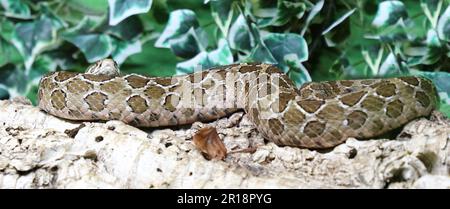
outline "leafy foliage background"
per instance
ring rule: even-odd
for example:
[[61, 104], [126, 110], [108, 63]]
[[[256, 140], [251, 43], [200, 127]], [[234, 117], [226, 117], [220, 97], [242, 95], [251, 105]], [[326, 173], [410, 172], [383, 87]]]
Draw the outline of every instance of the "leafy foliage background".
[[54, 70], [66, 70], [83, 71], [90, 63], [103, 58], [112, 57], [119, 63], [123, 72], [128, 73], [132, 72], [156, 76], [167, 76], [192, 72], [200, 67], [205, 68], [239, 62], [266, 62], [276, 64], [294, 80], [297, 85], [310, 81], [381, 77], [404, 75], [420, 75], [432, 79], [437, 86], [441, 100], [440, 110], [450, 117], [450, 0], [410, 0], [396, 1], [362, 0], [348, 1], [340, 0], [150, 0], [0, 0], [0, 100], [23, 94], [36, 103], [37, 85], [41, 76]]

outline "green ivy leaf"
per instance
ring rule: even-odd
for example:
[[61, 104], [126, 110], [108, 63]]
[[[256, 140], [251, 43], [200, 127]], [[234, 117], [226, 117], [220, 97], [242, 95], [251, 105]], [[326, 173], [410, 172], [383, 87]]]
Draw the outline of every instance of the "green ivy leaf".
[[328, 27], [322, 32], [322, 35], [324, 35], [328, 33], [334, 28], [340, 24], [355, 12], [356, 8], [354, 9], [353, 9], [347, 12], [343, 15], [337, 20], [335, 21]]
[[119, 65], [123, 63], [126, 59], [130, 55], [138, 53], [142, 51], [142, 46], [140, 41], [139, 40], [131, 41], [124, 41], [119, 39], [113, 38], [112, 39], [112, 45], [114, 46], [114, 50], [112, 52], [112, 57]]
[[52, 72], [56, 70], [57, 64], [58, 63], [54, 62], [52, 58], [46, 55], [42, 55], [44, 56], [40, 56], [34, 63], [33, 62], [32, 69], [28, 75], [27, 74], [28, 79], [32, 85], [37, 85], [42, 76], [50, 72]]
[[30, 19], [32, 18], [30, 10], [27, 4], [25, 3], [21, 0], [0, 0], [0, 4], [2, 5], [5, 10], [4, 15], [7, 17], [9, 17], [21, 19]]
[[15, 65], [9, 65], [4, 68], [0, 70], [0, 88], [3, 96], [7, 96], [11, 98], [18, 96], [27, 96], [35, 105], [36, 103], [37, 87], [40, 79], [43, 75], [47, 73], [55, 70], [57, 65], [49, 56], [43, 55], [36, 59], [32, 66], [30, 71], [25, 70], [23, 64]]
[[32, 105], [38, 105], [38, 92], [39, 86], [37, 85], [32, 85], [28, 90], [25, 95], [25, 97], [26, 97], [31, 101]]
[[264, 27], [270, 26], [276, 17], [277, 11], [277, 2], [279, 1], [258, 1], [252, 4], [252, 2], [248, 1], [244, 1], [246, 2], [242, 6], [246, 7], [245, 8], [243, 15], [247, 17], [251, 17], [253, 22], [254, 21], [255, 21], [259, 27], [263, 28]]
[[377, 75], [379, 71], [379, 69], [381, 65], [382, 60], [384, 51], [384, 49], [383, 47], [375, 46], [371, 46], [373, 47], [365, 48], [361, 51], [363, 52], [361, 52], [366, 63], [371, 71], [371, 75]]
[[111, 39], [108, 35], [102, 34], [82, 34], [78, 35], [64, 35], [64, 39], [70, 42], [79, 48], [83, 53], [88, 62], [92, 63], [96, 61], [107, 57], [111, 54], [112, 50], [112, 43]]
[[271, 33], [263, 37], [262, 42], [257, 45], [252, 52], [249, 57], [250, 61], [256, 61], [260, 62], [276, 64], [281, 70], [289, 75], [294, 82], [298, 85], [311, 80], [310, 75], [301, 63], [308, 60], [308, 49], [307, 44], [303, 37], [297, 34], [288, 33], [284, 34]]
[[6, 100], [10, 98], [10, 95], [8, 91], [7, 87], [6, 87], [1, 84], [0, 85], [0, 100]]
[[403, 72], [402, 67], [403, 66], [400, 66], [397, 60], [395, 55], [392, 53], [390, 53], [385, 59], [385, 60], [380, 67], [378, 72], [377, 75], [380, 76], [388, 77], [395, 76], [399, 76], [405, 74], [407, 74], [407, 72]]
[[281, 34], [271, 33], [263, 38], [263, 40], [266, 45], [280, 64], [284, 64], [289, 58], [295, 57], [299, 62], [303, 62], [308, 60], [308, 49], [307, 44], [303, 37], [296, 34], [291, 34], [289, 33], [285, 34]]
[[78, 25], [68, 30], [62, 34], [62, 38], [67, 41], [78, 47], [84, 55], [87, 61], [91, 63], [104, 58], [108, 57], [111, 53], [113, 49], [112, 45], [112, 41], [109, 35], [92, 32], [92, 28], [94, 28], [99, 23], [94, 20], [89, 18], [84, 18]]
[[350, 77], [358, 73], [357, 69], [356, 69], [350, 64], [350, 60], [344, 55], [341, 55], [341, 57], [336, 58], [329, 69], [328, 70], [332, 76], [333, 77], [339, 80], [339, 79], [343, 79], [347, 76], [351, 76]]
[[71, 53], [58, 51], [50, 51], [45, 54], [53, 61], [53, 62], [57, 64], [57, 67], [61, 70], [71, 71], [72, 70], [83, 70], [79, 72], [84, 72], [85, 67], [86, 69], [85, 63], [80, 63], [76, 56], [73, 56]]
[[[308, 49], [307, 44], [303, 37], [297, 34], [288, 33], [284, 34], [270, 33], [263, 38], [263, 40], [265, 47], [261, 45], [261, 44], [252, 51], [251, 57], [256, 61], [274, 63], [273, 60], [284, 72], [288, 72], [289, 68], [286, 62], [293, 62], [293, 60], [300, 63], [306, 61], [308, 58]], [[267, 48], [267, 52], [265, 48]]]
[[17, 64], [20, 62], [22, 62], [22, 59], [19, 53], [15, 47], [11, 44], [5, 40], [1, 37], [0, 38], [0, 67], [1, 67], [6, 64], [10, 63], [14, 63]]
[[23, 65], [18, 65], [14, 66], [10, 65], [5, 66], [1, 71], [0, 69], [0, 86], [1, 88], [6, 90], [7, 91], [10, 98], [15, 97], [20, 95], [24, 95], [27, 89], [28, 84], [28, 80], [23, 67]]
[[405, 41], [409, 38], [413, 39], [417, 37], [410, 36], [409, 31], [417, 28], [417, 27], [412, 20], [408, 19], [408, 15], [404, 4], [400, 1], [384, 1], [380, 3], [376, 14], [374, 20], [373, 18], [372, 24], [377, 30], [375, 35], [367, 35], [366, 38], [376, 39], [384, 43], [392, 43], [398, 45]]
[[24, 59], [26, 69], [29, 69], [34, 61], [37, 55], [56, 43], [56, 31], [50, 19], [44, 17], [32, 22], [18, 23], [15, 28], [16, 29], [12, 37], [11, 41], [18, 50]]
[[108, 27], [108, 32], [113, 35], [123, 40], [131, 40], [136, 38], [141, 34], [142, 34], [144, 30], [142, 22], [137, 16], [133, 16], [131, 17], [126, 19], [122, 21], [118, 24], [117, 25]]
[[191, 58], [193, 57], [202, 51], [205, 51], [208, 44], [208, 40], [207, 35], [203, 29], [199, 27], [199, 24], [195, 15], [195, 13], [190, 10], [177, 10], [170, 13], [169, 21], [166, 27], [161, 35], [155, 43], [155, 47], [166, 48], [170, 48], [174, 54], [180, 57], [185, 58]]
[[251, 50], [255, 44], [255, 40], [253, 40], [253, 38], [251, 34], [248, 26], [243, 15], [241, 13], [235, 21], [230, 28], [229, 33], [227, 37], [231, 48], [248, 54]]
[[311, 82], [312, 80], [307, 70], [296, 57], [292, 57], [292, 59], [287, 58], [286, 61], [288, 68], [290, 69], [288, 73], [289, 78], [295, 83], [297, 87], [299, 87], [303, 84], [307, 82]]
[[439, 107], [439, 111], [443, 113], [448, 117], [446, 118], [450, 118], [450, 105], [447, 103], [443, 103], [441, 99], [441, 103]]
[[440, 38], [440, 39], [450, 42], [450, 6], [448, 6], [444, 13], [443, 13], [439, 19], [437, 27], [437, 31]]
[[445, 55], [445, 51], [443, 48], [431, 46], [431, 47], [426, 48], [425, 53], [425, 54], [420, 61], [421, 64], [430, 65], [434, 64], [441, 60]]
[[442, 0], [421, 0], [420, 3], [421, 7], [428, 19], [431, 23], [433, 28], [435, 28], [436, 27], [440, 12], [442, 8], [443, 2]]
[[213, 66], [224, 65], [225, 65], [233, 63], [233, 55], [229, 46], [226, 40], [224, 39], [220, 39], [218, 44], [218, 48], [212, 51], [208, 54], [208, 58], [213, 65]]
[[266, 63], [277, 64], [277, 61], [274, 57], [271, 52], [266, 45], [262, 42], [261, 42], [254, 48], [249, 56], [249, 61], [252, 62], [261, 62]]
[[427, 46], [432, 47], [441, 47], [442, 45], [439, 39], [439, 37], [436, 31], [437, 30], [431, 29], [427, 32], [427, 36], [426, 40]]
[[356, 9], [353, 9], [347, 12], [341, 17], [335, 21], [322, 32], [322, 35], [326, 35], [329, 32], [334, 28], [340, 24], [356, 11]]
[[151, 7], [152, 3], [152, 0], [108, 0], [109, 8], [109, 25], [116, 25], [128, 17], [136, 14], [145, 13], [149, 11]]
[[426, 51], [427, 45], [426, 45], [422, 43], [406, 43], [402, 46], [401, 50], [405, 56], [417, 57], [424, 56]]
[[176, 68], [177, 75], [189, 74], [195, 72], [193, 71], [198, 71], [208, 67], [204, 67], [206, 66], [210, 66], [212, 65], [209, 61], [207, 52], [203, 51], [198, 54], [194, 57], [188, 60], [181, 62], [177, 63]]
[[234, 11], [232, 5], [234, 1], [232, 0], [228, 0], [224, 1], [220, 0], [214, 0], [216, 1], [211, 1], [211, 14], [222, 33], [226, 36], [228, 34], [228, 30], [231, 24], [231, 22], [233, 17], [233, 13]]
[[308, 27], [312, 21], [322, 9], [324, 4], [324, 0], [319, 0], [311, 9], [307, 17], [307, 19], [301, 33], [299, 33], [303, 36], [308, 28]]
[[85, 34], [94, 33], [95, 28], [101, 24], [101, 23], [102, 22], [97, 19], [92, 18], [88, 17], [85, 17], [75, 26], [67, 30], [62, 34], [63, 36], [67, 34], [73, 35], [78, 34]]
[[173, 38], [169, 40], [170, 47], [173, 53], [178, 56], [184, 58], [191, 58], [200, 52], [206, 50], [207, 42], [207, 36], [201, 28], [196, 29], [192, 28], [190, 28], [190, 30], [186, 33], [177, 37], [178, 38]]
[[264, 2], [260, 3], [260, 7], [256, 8], [255, 14], [258, 18], [258, 27], [277, 26], [281, 26], [286, 24], [292, 19], [298, 19], [302, 18], [304, 14], [307, 9], [307, 5], [303, 2], [300, 2], [296, 0], [279, 0], [275, 6], [272, 2]]
[[233, 63], [233, 57], [230, 49], [226, 40], [220, 39], [217, 49], [210, 52], [201, 51], [201, 52], [191, 59], [183, 62], [178, 63], [176, 68], [177, 74], [184, 74], [193, 73], [197, 69], [207, 69], [216, 66], [229, 64]]
[[404, 4], [400, 1], [384, 1], [379, 4], [377, 12], [374, 19], [372, 23], [375, 27], [382, 27], [392, 25], [396, 23], [399, 19], [408, 17]]
[[44, 16], [52, 21], [52, 23], [53, 27], [57, 30], [68, 27], [68, 24], [62, 19], [58, 16], [53, 13], [49, 7], [47, 2], [44, 2], [40, 4], [39, 5], [40, 10], [43, 15]]
[[422, 47], [419, 54], [417, 55], [422, 57], [418, 60], [418, 64], [422, 64], [431, 65], [436, 63], [442, 59], [443, 60], [445, 59], [445, 55], [446, 49], [441, 42], [435, 29], [429, 29], [427, 33], [426, 41], [426, 47]]
[[79, 24], [83, 19], [88, 17], [92, 19], [97, 18], [95, 19], [100, 19], [103, 23], [107, 17], [106, 16], [108, 12], [108, 5], [107, 0], [71, 0], [69, 1], [63, 1], [65, 2], [60, 1], [53, 3], [48, 4], [49, 10], [57, 17], [70, 25], [75, 24]]
[[170, 13], [169, 19], [163, 32], [155, 43], [155, 47], [164, 48], [170, 48], [170, 44], [169, 41], [178, 37], [186, 33], [192, 28], [196, 28], [200, 27], [195, 14], [192, 10], [183, 9], [181, 10], [176, 10]]
[[406, 27], [403, 21], [404, 20], [399, 20], [396, 24], [387, 26], [385, 27], [380, 29], [378, 33], [374, 38], [384, 43], [393, 43], [397, 44], [401, 42], [409, 40], [408, 39], [408, 35]]
[[326, 42], [329, 47], [333, 47], [344, 40], [348, 37], [350, 33], [349, 28], [350, 27], [348, 23], [346, 24], [342, 24], [342, 27], [339, 28], [339, 30], [332, 30], [336, 27], [346, 20], [346, 19], [354, 13], [356, 9], [352, 9], [344, 14], [339, 19], [335, 21], [321, 33], [324, 37]]
[[299, 19], [302, 18], [305, 12], [307, 7], [305, 3], [297, 1], [298, 0], [281, 0], [283, 1], [278, 1], [277, 8], [277, 12], [276, 17], [272, 20], [272, 25], [276, 26], [280, 26], [285, 24], [287, 23], [293, 18]]
[[5, 18], [0, 18], [0, 32], [1, 30], [0, 37], [0, 67], [8, 63], [12, 63], [17, 64], [23, 62], [23, 59], [18, 51], [11, 43], [12, 38], [15, 31], [15, 27], [13, 23]]
[[[108, 9], [108, 4], [106, 0], [94, 0], [96, 1], [90, 0], [71, 0], [66, 2], [68, 7], [70, 7], [71, 11], [71, 13], [74, 11], [81, 14], [81, 16], [78, 16], [79, 14], [76, 15], [77, 19], [81, 19], [87, 15], [92, 16], [101, 16], [107, 13]], [[67, 14], [71, 16], [74, 14], [72, 14]]]
[[10, 41], [12, 40], [13, 35], [15, 31], [15, 27], [13, 23], [5, 18], [1, 18], [0, 21], [0, 28], [1, 34], [0, 32], [0, 37], [3, 37], [5, 40]]

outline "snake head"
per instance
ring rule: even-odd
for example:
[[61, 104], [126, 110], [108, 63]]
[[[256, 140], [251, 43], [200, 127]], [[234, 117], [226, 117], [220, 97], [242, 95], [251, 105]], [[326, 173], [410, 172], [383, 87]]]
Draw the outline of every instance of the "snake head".
[[108, 59], [102, 59], [89, 66], [86, 71], [86, 73], [90, 74], [94, 74], [98, 75], [101, 74], [113, 76], [117, 76], [120, 74], [120, 70], [116, 62], [112, 59], [106, 58]]

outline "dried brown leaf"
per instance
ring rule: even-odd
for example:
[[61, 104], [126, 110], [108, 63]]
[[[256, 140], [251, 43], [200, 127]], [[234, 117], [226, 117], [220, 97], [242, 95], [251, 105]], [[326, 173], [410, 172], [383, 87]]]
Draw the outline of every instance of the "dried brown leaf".
[[214, 159], [218, 159], [222, 160], [226, 157], [227, 153], [226, 147], [225, 146], [220, 138], [217, 133], [216, 128], [211, 127], [207, 127], [201, 129], [195, 133], [193, 137], [193, 141], [195, 145], [203, 154], [205, 158], [209, 160]]

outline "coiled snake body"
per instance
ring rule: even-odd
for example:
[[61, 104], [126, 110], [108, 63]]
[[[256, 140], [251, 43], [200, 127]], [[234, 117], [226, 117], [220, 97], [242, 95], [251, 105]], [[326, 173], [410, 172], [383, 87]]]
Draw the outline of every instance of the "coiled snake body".
[[197, 121], [210, 121], [224, 116], [243, 108], [258, 130], [266, 138], [278, 144], [310, 148], [326, 148], [335, 146], [345, 141], [348, 137], [363, 138], [371, 138], [401, 126], [415, 118], [428, 115], [436, 107], [438, 98], [435, 87], [429, 80], [418, 77], [405, 77], [385, 79], [330, 81], [306, 83], [298, 90], [289, 78], [271, 64], [235, 64], [186, 75], [165, 78], [149, 77], [133, 74], [121, 76], [113, 70], [118, 70], [114, 61], [105, 59], [90, 67], [87, 73], [77, 73], [61, 71], [48, 74], [41, 79], [39, 89], [39, 108], [53, 115], [70, 120], [120, 120], [128, 124], [141, 127], [154, 127], [187, 124]]

